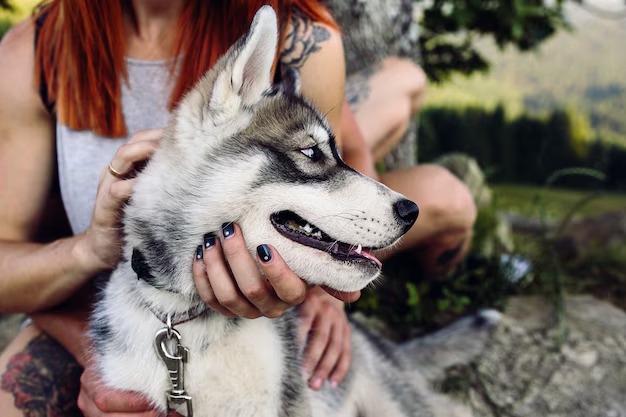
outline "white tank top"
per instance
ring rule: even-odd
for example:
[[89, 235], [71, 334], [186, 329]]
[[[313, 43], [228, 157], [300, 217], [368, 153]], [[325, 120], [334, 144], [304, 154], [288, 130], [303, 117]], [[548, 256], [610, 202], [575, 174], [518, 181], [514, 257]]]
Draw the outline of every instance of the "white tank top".
[[126, 63], [128, 74], [128, 84], [122, 80], [121, 97], [123, 117], [127, 128], [128, 138], [107, 138], [95, 134], [91, 131], [80, 131], [71, 129], [59, 122], [56, 129], [56, 141], [60, 187], [63, 203], [74, 234], [78, 234], [86, 230], [89, 225], [94, 207], [99, 175], [109, 164], [119, 146], [127, 142], [129, 137], [139, 130], [165, 127], [169, 118], [168, 102], [172, 88], [170, 80], [170, 61], [144, 61], [126, 57]]

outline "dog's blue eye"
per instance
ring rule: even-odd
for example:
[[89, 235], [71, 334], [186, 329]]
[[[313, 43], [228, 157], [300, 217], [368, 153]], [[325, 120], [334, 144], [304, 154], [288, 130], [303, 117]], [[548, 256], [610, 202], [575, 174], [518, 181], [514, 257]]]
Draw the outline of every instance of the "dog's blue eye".
[[312, 147], [299, 150], [310, 159], [315, 162], [317, 162], [323, 159], [323, 154], [317, 145]]

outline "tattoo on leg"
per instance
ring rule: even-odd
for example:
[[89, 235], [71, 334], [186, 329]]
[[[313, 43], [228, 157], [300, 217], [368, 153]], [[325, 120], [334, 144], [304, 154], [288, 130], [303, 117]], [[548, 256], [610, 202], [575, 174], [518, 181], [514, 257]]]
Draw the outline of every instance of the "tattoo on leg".
[[72, 356], [60, 345], [47, 335], [41, 334], [33, 339], [23, 351], [12, 356], [8, 363], [6, 371], [1, 377], [0, 388], [13, 395], [15, 407], [23, 412], [25, 417], [78, 417], [82, 416], [76, 404], [78, 394], [80, 386], [80, 377], [82, 369]]
[[284, 45], [280, 57], [280, 62], [286, 66], [298, 69], [302, 67], [310, 55], [320, 50], [319, 44], [326, 41], [330, 38], [330, 33], [324, 26], [313, 21], [308, 17], [295, 9], [292, 15], [290, 28], [286, 36]]
[[380, 69], [381, 65], [379, 64], [375, 64], [348, 77], [346, 81], [345, 94], [345, 98], [353, 112], [357, 112], [360, 105], [363, 102], [368, 98], [371, 92], [370, 78]]

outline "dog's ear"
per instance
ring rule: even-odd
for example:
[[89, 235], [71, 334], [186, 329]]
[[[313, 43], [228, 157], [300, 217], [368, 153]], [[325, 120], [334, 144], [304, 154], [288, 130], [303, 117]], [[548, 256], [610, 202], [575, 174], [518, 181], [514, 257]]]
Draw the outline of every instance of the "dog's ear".
[[[269, 6], [262, 6], [256, 14], [248, 32], [243, 36], [218, 60], [210, 71], [206, 73], [182, 100], [175, 114], [176, 137], [186, 138], [185, 142], [191, 144], [198, 141], [197, 134], [198, 130], [210, 131], [219, 137], [225, 137], [230, 135], [246, 121], [241, 116], [241, 107], [253, 106], [263, 97], [263, 93], [271, 87], [271, 72], [276, 53], [278, 39], [277, 20], [274, 10]], [[229, 123], [232, 130], [226, 131], [220, 128], [216, 132], [211, 129]]]
[[225, 103], [232, 94], [237, 95], [244, 105], [254, 105], [261, 97], [264, 91], [271, 87], [271, 71], [276, 52], [278, 38], [277, 19], [274, 10], [269, 6], [262, 6], [256, 14], [247, 34], [229, 50], [226, 67], [219, 74], [213, 89], [211, 101], [211, 107]]

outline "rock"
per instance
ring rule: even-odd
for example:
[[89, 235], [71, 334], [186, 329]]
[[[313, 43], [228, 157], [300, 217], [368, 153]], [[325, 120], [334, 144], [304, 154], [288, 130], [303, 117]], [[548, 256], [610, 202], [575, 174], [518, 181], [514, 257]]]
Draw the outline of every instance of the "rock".
[[454, 393], [468, 400], [477, 416], [538, 417], [626, 417], [626, 312], [590, 296], [571, 296], [566, 298], [563, 333], [557, 325], [556, 312], [548, 300], [538, 297], [521, 297], [510, 300], [504, 320], [493, 335], [484, 352], [475, 364], [458, 369], [448, 370], [458, 379], [460, 373], [470, 382], [464, 385], [470, 388]]

